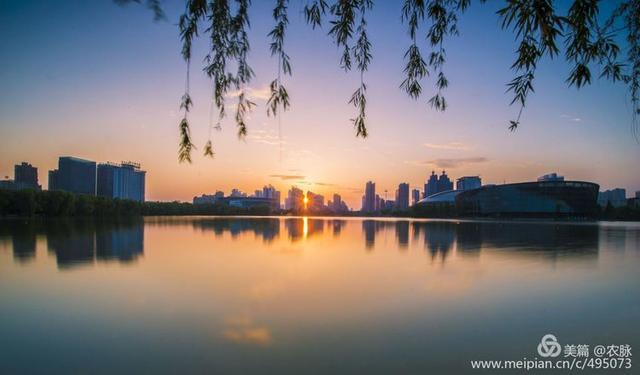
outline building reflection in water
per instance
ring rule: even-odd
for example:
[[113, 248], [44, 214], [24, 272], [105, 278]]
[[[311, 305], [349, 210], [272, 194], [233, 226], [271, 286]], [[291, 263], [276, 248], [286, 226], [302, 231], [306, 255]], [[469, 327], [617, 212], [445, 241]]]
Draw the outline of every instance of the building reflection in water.
[[317, 219], [304, 217], [302, 218], [288, 218], [284, 219], [284, 225], [287, 231], [288, 237], [291, 242], [294, 242], [317, 235], [322, 235], [324, 232], [325, 219]]
[[96, 233], [96, 257], [98, 261], [108, 261], [115, 260], [121, 262], [130, 262], [134, 261], [143, 254], [144, 248], [144, 227], [143, 223], [137, 223], [137, 225], [120, 225], [101, 227]]
[[0, 223], [0, 239], [7, 240], [11, 245], [13, 258], [16, 262], [26, 264], [36, 258], [37, 238], [39, 228], [37, 222], [32, 220], [2, 220]]
[[[512, 254], [553, 258], [561, 256], [578, 256], [587, 259], [596, 257], [600, 246], [625, 249], [627, 245], [640, 243], [640, 238], [626, 238], [634, 234], [623, 229], [587, 223], [524, 222], [420, 220], [378, 220], [374, 219], [356, 220], [309, 218], [216, 218], [141, 218], [123, 221], [64, 220], [6, 220], [0, 228], [0, 236], [9, 239], [12, 246], [14, 259], [18, 262], [25, 263], [36, 257], [37, 236], [46, 235], [48, 252], [54, 255], [59, 269], [68, 269], [79, 265], [105, 261], [132, 262], [144, 254], [144, 226], [189, 226], [200, 231], [214, 233], [216, 237], [229, 234], [233, 240], [250, 233], [267, 244], [280, 240], [295, 242], [330, 235], [334, 241], [360, 241], [364, 238], [364, 246], [367, 251], [375, 251], [377, 236], [384, 235], [384, 247], [376, 251], [384, 251], [394, 248], [403, 251], [419, 248], [423, 248], [432, 260], [439, 259], [444, 262], [453, 252], [460, 256], [476, 256], [483, 251], [500, 251], [507, 250]], [[395, 239], [395, 245], [388, 243], [389, 238]], [[286, 237], [281, 237], [282, 231], [286, 231]]]
[[438, 255], [444, 261], [452, 248], [455, 240], [455, 223], [448, 221], [434, 221], [432, 222], [413, 222], [413, 230], [422, 233], [424, 244], [424, 249], [428, 251], [432, 259], [435, 259]]
[[60, 270], [70, 269], [75, 266], [91, 264], [97, 261], [107, 261], [132, 262], [143, 254], [144, 242], [144, 224], [142, 218], [119, 221], [102, 221], [71, 219], [31, 220], [23, 221], [10, 220], [3, 222], [3, 230], [0, 235], [10, 235], [14, 258], [21, 263], [35, 258], [36, 254], [37, 235], [46, 235], [47, 251], [55, 257], [57, 265]]
[[364, 240], [365, 249], [372, 252], [375, 248], [377, 236], [394, 233], [397, 248], [403, 250], [420, 245], [429, 255], [431, 259], [440, 259], [444, 261], [455, 249], [459, 255], [466, 256], [477, 255], [482, 250], [495, 250], [506, 249], [523, 253], [548, 252], [551, 257], [555, 254], [588, 256], [597, 254], [598, 248], [599, 229], [598, 225], [544, 222], [455, 221], [442, 220], [424, 221], [367, 219], [361, 220], [350, 220], [311, 218], [219, 218], [187, 219], [196, 228], [203, 230], [212, 230], [218, 235], [228, 232], [234, 238], [245, 233], [251, 233], [267, 242], [273, 241], [279, 238], [282, 225], [287, 235], [286, 239], [292, 243], [324, 234], [325, 224], [329, 229], [332, 237], [338, 239], [346, 233], [351, 232], [359, 226]]
[[3, 225], [4, 229], [3, 234], [10, 236], [13, 250], [13, 256], [14, 260], [20, 263], [27, 263], [35, 258], [36, 254], [37, 234], [35, 223], [30, 221], [21, 221], [19, 222], [6, 222], [7, 225]]
[[268, 243], [279, 237], [280, 232], [279, 219], [267, 218], [203, 218], [205, 219], [191, 220], [189, 222], [194, 228], [203, 231], [213, 231], [217, 236], [221, 236], [226, 232], [230, 233], [233, 239], [248, 232], [252, 233], [257, 237]]
[[375, 248], [376, 237], [378, 233], [387, 227], [392, 228], [390, 227], [395, 226], [394, 222], [367, 219], [362, 221], [362, 231], [364, 232], [365, 244], [365, 248], [370, 251]]
[[339, 237], [341, 233], [343, 228], [347, 225], [347, 221], [346, 220], [334, 219], [330, 219], [328, 223], [329, 227], [333, 228], [332, 229], [333, 237]]
[[408, 221], [397, 221], [395, 224], [395, 230], [396, 238], [398, 242], [400, 249], [406, 249], [409, 244], [409, 230], [410, 226]]
[[[217, 236], [221, 236], [225, 233], [230, 233], [232, 238], [236, 238], [247, 233], [251, 233], [257, 237], [268, 243], [280, 237], [280, 225], [282, 221], [289, 242], [296, 242], [303, 239], [321, 235], [324, 233], [325, 223], [330, 227], [334, 236], [339, 236], [343, 227], [347, 224], [345, 220], [333, 220], [303, 217], [295, 218], [245, 218], [231, 217], [229, 218], [219, 217], [209, 218], [186, 219], [193, 227], [202, 231], [213, 231]], [[178, 221], [174, 220], [173, 223], [184, 222], [184, 220]]]
[[48, 251], [55, 255], [57, 263], [59, 269], [65, 269], [88, 263], [93, 263], [95, 259], [95, 226], [88, 222], [72, 220], [57, 220], [46, 227], [47, 243]]

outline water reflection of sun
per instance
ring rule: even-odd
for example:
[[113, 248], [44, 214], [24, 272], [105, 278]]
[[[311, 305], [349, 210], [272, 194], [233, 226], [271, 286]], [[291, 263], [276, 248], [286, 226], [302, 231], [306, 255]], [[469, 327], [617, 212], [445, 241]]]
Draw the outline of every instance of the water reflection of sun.
[[[308, 217], [304, 216], [306, 217], [303, 217], [303, 238], [307, 238], [308, 234]], [[306, 201], [306, 198], [305, 199]]]

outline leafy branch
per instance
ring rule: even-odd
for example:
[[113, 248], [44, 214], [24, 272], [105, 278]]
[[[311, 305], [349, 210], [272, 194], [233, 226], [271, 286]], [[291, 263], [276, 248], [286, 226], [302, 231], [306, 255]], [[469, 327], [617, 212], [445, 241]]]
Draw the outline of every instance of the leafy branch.
[[556, 40], [562, 34], [563, 26], [563, 18], [556, 14], [551, 0], [508, 0], [506, 6], [497, 12], [502, 20], [502, 29], [511, 29], [520, 40], [516, 60], [511, 67], [518, 75], [507, 85], [507, 92], [511, 91], [515, 94], [511, 104], [519, 103], [520, 109], [516, 119], [510, 121], [509, 130], [514, 131], [519, 126], [521, 117], [528, 95], [534, 91], [533, 82], [537, 65], [542, 56], [548, 55], [551, 59], [559, 53]]
[[276, 22], [275, 26], [268, 34], [272, 40], [270, 46], [271, 56], [278, 56], [278, 71], [277, 78], [270, 83], [270, 96], [267, 102], [267, 114], [276, 116], [278, 112], [278, 108], [281, 107], [283, 111], [288, 109], [290, 103], [288, 93], [285, 87], [282, 83], [282, 74], [291, 75], [292, 71], [289, 57], [284, 50], [284, 41], [286, 29], [289, 22], [287, 14], [287, 8], [288, 0], [277, 0], [277, 4], [273, 11], [273, 17]]
[[360, 22], [356, 31], [358, 36], [356, 43], [353, 47], [352, 50], [360, 75], [360, 87], [353, 93], [349, 102], [355, 106], [358, 112], [357, 117], [351, 120], [356, 130], [356, 136], [360, 136], [366, 138], [368, 134], [366, 127], [366, 85], [364, 81], [364, 72], [367, 70], [372, 58], [371, 49], [371, 44], [369, 41], [366, 30], [367, 23], [365, 17], [366, 10], [372, 8], [373, 4], [372, 0], [364, 0], [359, 3]]
[[[507, 91], [513, 95], [511, 105], [519, 105], [518, 116], [509, 122], [509, 129], [514, 130], [518, 127], [529, 96], [533, 93], [537, 66], [543, 58], [555, 58], [561, 55], [572, 66], [565, 81], [569, 87], [581, 88], [592, 83], [594, 66], [600, 69], [598, 77], [626, 84], [632, 106], [632, 129], [637, 140], [640, 114], [640, 0], [620, 0], [608, 17], [602, 18], [598, 0], [573, 0], [565, 16], [558, 14], [552, 0], [504, 0], [504, 5], [497, 13], [502, 29], [512, 31], [518, 43], [513, 64], [514, 77], [507, 85]], [[189, 89], [189, 75], [192, 41], [197, 37], [203, 24], [209, 24], [203, 31], [209, 36], [210, 50], [206, 56], [204, 70], [213, 82], [212, 102], [218, 110], [218, 125], [225, 116], [225, 98], [233, 88], [239, 95], [234, 117], [240, 138], [247, 134], [246, 116], [256, 105], [248, 99], [245, 89], [255, 75], [247, 61], [250, 48], [248, 36], [250, 0], [185, 0], [186, 8], [178, 23], [182, 45], [181, 54], [187, 65], [186, 87], [180, 104], [184, 114], [179, 124], [180, 138], [178, 160], [190, 162], [193, 145], [187, 116], [192, 104]], [[434, 110], [445, 111], [448, 105], [443, 93], [450, 83], [443, 70], [446, 60], [445, 42], [448, 37], [458, 35], [458, 21], [472, 0], [403, 0], [400, 19], [406, 24], [410, 42], [404, 56], [405, 65], [400, 89], [413, 99], [419, 99], [423, 91], [423, 81], [433, 72], [436, 93], [427, 101]], [[357, 115], [351, 120], [358, 136], [367, 137], [366, 119], [367, 87], [364, 78], [372, 57], [365, 13], [373, 8], [373, 0], [306, 0], [303, 11], [306, 23], [314, 29], [322, 27], [323, 17], [330, 15], [328, 34], [341, 51], [340, 68], [350, 71], [354, 62], [360, 73], [360, 84], [348, 101], [356, 107]], [[272, 15], [276, 25], [269, 33], [271, 55], [278, 58], [278, 75], [269, 85], [270, 96], [267, 102], [267, 115], [274, 116], [290, 107], [289, 95], [282, 82], [282, 75], [292, 75], [290, 58], [284, 51], [285, 34], [288, 26], [288, 0], [276, 0]], [[113, 0], [120, 5], [132, 3], [144, 4], [153, 11], [155, 20], [166, 19], [158, 0]], [[214, 156], [210, 135], [204, 150], [205, 156]], [[622, 52], [619, 41], [622, 35], [627, 43], [626, 57], [621, 58]], [[418, 38], [420, 27], [426, 29], [425, 39]], [[421, 50], [423, 42], [429, 50], [426, 55]]]

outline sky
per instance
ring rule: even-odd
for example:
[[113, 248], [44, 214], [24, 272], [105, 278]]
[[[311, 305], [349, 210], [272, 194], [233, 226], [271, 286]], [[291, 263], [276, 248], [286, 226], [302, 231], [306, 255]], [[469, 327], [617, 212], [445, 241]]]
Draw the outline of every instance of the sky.
[[58, 156], [69, 155], [102, 162], [137, 161], [147, 173], [147, 200], [191, 200], [194, 196], [237, 188], [250, 193], [268, 183], [285, 192], [292, 185], [330, 197], [335, 191], [357, 210], [367, 180], [375, 181], [378, 193], [391, 199], [401, 181], [421, 189], [430, 172], [446, 170], [452, 179], [467, 175], [481, 175], [484, 184], [534, 180], [544, 173], [557, 172], [569, 179], [599, 182], [602, 190], [617, 187], [626, 188], [628, 197], [640, 189], [640, 143], [633, 137], [630, 102], [626, 86], [598, 80], [584, 89], [569, 88], [564, 81], [571, 69], [562, 59], [544, 60], [538, 67], [534, 95], [530, 97], [517, 132], [508, 131], [508, 122], [518, 114], [505, 85], [513, 77], [512, 66], [516, 42], [512, 33], [500, 29], [496, 1], [483, 5], [474, 3], [459, 21], [460, 35], [446, 41], [447, 62], [444, 68], [450, 83], [445, 93], [449, 107], [444, 113], [432, 110], [426, 102], [433, 92], [433, 77], [423, 81], [424, 96], [414, 101], [399, 89], [404, 69], [403, 55], [409, 43], [406, 26], [400, 20], [401, 2], [377, 2], [368, 17], [373, 59], [365, 78], [368, 89], [368, 139], [357, 138], [350, 121], [356, 114], [348, 99], [360, 83], [357, 71], [345, 73], [339, 66], [340, 52], [327, 35], [327, 25], [315, 30], [305, 24], [302, 10], [305, 1], [291, 0], [285, 50], [290, 55], [294, 74], [283, 81], [291, 96], [291, 108], [278, 119], [265, 115], [268, 84], [277, 75], [277, 59], [270, 57], [268, 33], [273, 24], [270, 1], [254, 1], [250, 11], [250, 63], [257, 75], [248, 89], [257, 106], [248, 118], [248, 138], [239, 141], [232, 115], [222, 123], [222, 130], [213, 132], [214, 160], [201, 155], [208, 136], [211, 82], [199, 68], [206, 53], [207, 40], [195, 42], [190, 91], [194, 104], [190, 117], [192, 135], [197, 148], [191, 165], [177, 161], [179, 104], [184, 88], [186, 67], [180, 55], [181, 46], [176, 24], [185, 2], [165, 0], [163, 4], [168, 20], [154, 23], [151, 11], [139, 5], [120, 6], [109, 0], [87, 2], [70, 0], [61, 2], [41, 1], [0, 1], [0, 125], [0, 177], [13, 177], [13, 165], [26, 160], [39, 169], [40, 184], [47, 187], [47, 171], [56, 167]]

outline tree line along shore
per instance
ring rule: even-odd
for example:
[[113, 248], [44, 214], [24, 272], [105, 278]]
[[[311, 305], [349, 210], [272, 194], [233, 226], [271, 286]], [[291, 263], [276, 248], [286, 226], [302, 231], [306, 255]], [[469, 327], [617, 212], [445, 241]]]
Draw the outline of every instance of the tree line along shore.
[[[10, 190], [0, 189], [0, 216], [7, 217], [44, 217], [95, 216], [99, 217], [136, 216], [189, 215], [249, 215], [256, 216], [279, 215], [305, 215], [305, 212], [293, 212], [289, 210], [276, 210], [266, 206], [248, 207], [236, 207], [225, 204], [195, 204], [175, 201], [171, 202], [138, 202], [130, 200], [116, 199], [98, 196], [80, 195], [62, 191]], [[329, 212], [317, 212], [310, 216], [364, 216], [442, 218], [463, 218], [454, 206], [443, 205], [434, 207], [412, 207], [408, 210], [402, 211], [383, 211], [373, 214], [364, 214], [358, 211], [352, 211], [340, 214]], [[591, 217], [580, 219], [640, 221], [640, 208], [634, 207], [614, 207], [610, 205], [601, 209]]]

